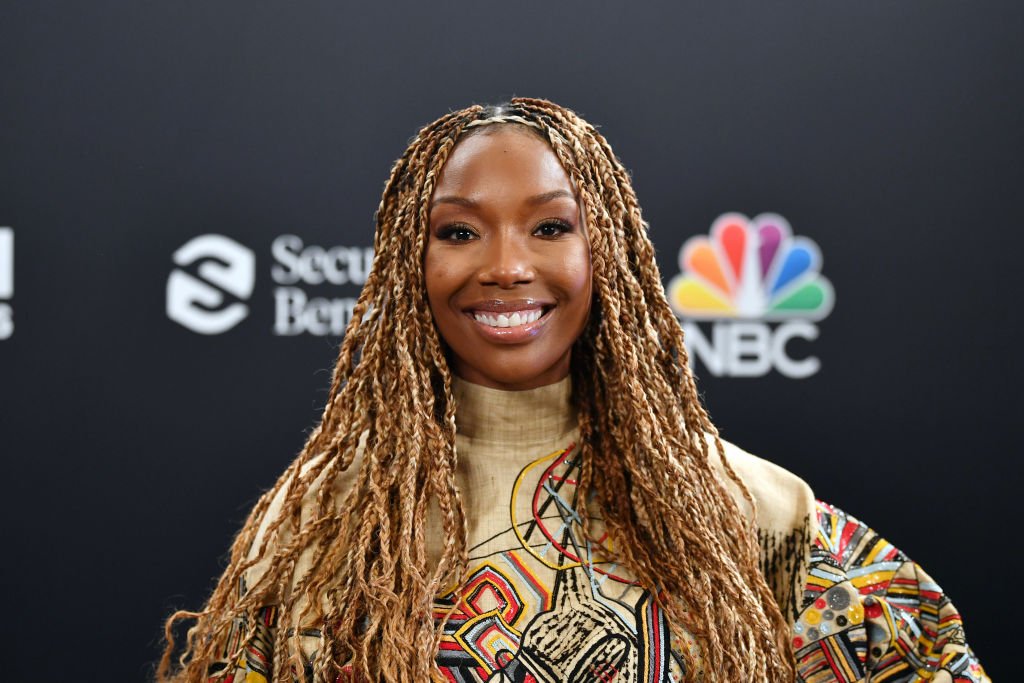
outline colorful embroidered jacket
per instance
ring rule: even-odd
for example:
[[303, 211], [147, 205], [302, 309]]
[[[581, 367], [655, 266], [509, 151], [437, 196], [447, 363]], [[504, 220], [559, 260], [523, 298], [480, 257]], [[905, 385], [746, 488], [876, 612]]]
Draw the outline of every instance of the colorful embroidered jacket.
[[[446, 625], [437, 663], [450, 681], [538, 683], [591, 682], [639, 683], [683, 680], [682, 648], [695, 644], [674, 642], [663, 616], [649, 592], [635, 584], [627, 569], [606, 561], [582, 539], [574, 509], [579, 462], [575, 460], [576, 420], [571, 408], [569, 380], [526, 392], [503, 392], [461, 382], [456, 383], [459, 467], [457, 481], [466, 504], [470, 553], [469, 580], [436, 598], [437, 615], [454, 610]], [[799, 680], [811, 683], [870, 681], [989, 681], [965, 640], [959, 614], [935, 582], [915, 563], [861, 522], [814, 497], [806, 483], [787, 471], [726, 443], [726, 458], [756, 499], [762, 570], [784, 614], [790, 619]], [[235, 683], [261, 683], [271, 678], [275, 608], [263, 609], [256, 639], [246, 645], [226, 680]], [[224, 645], [225, 657], [238, 650], [246, 625], [240, 621]], [[319, 632], [311, 631], [302, 637], [307, 660], [318, 648]], [[731, 481], [726, 481], [745, 514], [753, 514]], [[249, 586], [266, 567], [258, 563], [250, 573]], [[310, 668], [293, 674], [296, 680], [308, 681]], [[348, 482], [332, 482], [341, 494]], [[302, 558], [295, 573], [304, 571]]]

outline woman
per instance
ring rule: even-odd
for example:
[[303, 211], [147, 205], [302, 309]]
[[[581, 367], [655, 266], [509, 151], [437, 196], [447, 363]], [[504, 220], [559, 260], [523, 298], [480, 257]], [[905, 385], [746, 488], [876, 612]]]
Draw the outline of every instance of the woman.
[[[377, 213], [375, 261], [342, 344], [325, 412], [299, 457], [255, 507], [233, 545], [230, 563], [203, 611], [172, 615], [158, 677], [164, 680], [446, 680], [469, 681], [857, 680], [890, 675], [955, 680], [988, 680], [965, 643], [958, 614], [921, 569], [854, 519], [816, 500], [802, 480], [719, 439], [698, 398], [678, 323], [667, 305], [652, 248], [627, 174], [602, 136], [572, 112], [540, 99], [515, 99], [507, 106], [458, 110], [425, 127], [395, 165]], [[194, 618], [180, 665], [172, 665], [174, 625]]]

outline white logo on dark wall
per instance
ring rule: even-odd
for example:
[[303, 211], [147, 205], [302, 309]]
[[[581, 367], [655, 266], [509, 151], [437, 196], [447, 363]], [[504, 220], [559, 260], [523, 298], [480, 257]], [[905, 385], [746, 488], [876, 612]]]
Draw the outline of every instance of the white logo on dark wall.
[[9, 227], [0, 227], [0, 341], [13, 336], [14, 329], [13, 308], [7, 301], [13, 298], [14, 292], [14, 230]]
[[[270, 252], [273, 263], [270, 274], [276, 286], [273, 291], [273, 335], [294, 336], [305, 334], [317, 336], [342, 335], [350, 320], [357, 300], [357, 296], [336, 296], [338, 287], [351, 289], [354, 295], [365, 282], [372, 264], [373, 249], [365, 246], [334, 246], [327, 248], [313, 244], [307, 245], [298, 235], [286, 234], [273, 239]], [[191, 330], [204, 334], [220, 334], [236, 326], [249, 315], [254, 302], [241, 303], [250, 299], [255, 283], [255, 256], [252, 250], [223, 235], [202, 235], [191, 240], [174, 253], [173, 260], [180, 267], [170, 274], [167, 289], [167, 316]], [[196, 275], [183, 270], [197, 263]]]
[[310, 295], [301, 285], [322, 289], [326, 286], [351, 286], [360, 287], [366, 282], [373, 259], [373, 248], [357, 246], [336, 246], [325, 248], [318, 245], [306, 245], [300, 237], [288, 234], [277, 237], [272, 244], [271, 250], [274, 263], [271, 269], [271, 277], [278, 286], [274, 291], [275, 311], [273, 331], [275, 335], [290, 336], [309, 334], [317, 336], [342, 335], [350, 320], [357, 300], [356, 296], [327, 297]]
[[180, 269], [174, 269], [168, 279], [166, 293], [166, 311], [169, 318], [191, 330], [206, 335], [220, 334], [233, 328], [248, 315], [248, 307], [240, 301], [231, 302], [227, 294], [237, 299], [246, 300], [252, 294], [255, 280], [255, 257], [250, 249], [222, 235], [206, 234], [194, 238], [175, 251], [172, 257], [173, 263], [182, 268], [198, 263], [197, 276]]

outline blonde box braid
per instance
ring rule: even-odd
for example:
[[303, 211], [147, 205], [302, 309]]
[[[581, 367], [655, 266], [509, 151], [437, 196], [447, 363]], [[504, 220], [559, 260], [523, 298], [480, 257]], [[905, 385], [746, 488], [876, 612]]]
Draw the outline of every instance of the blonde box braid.
[[[572, 112], [545, 100], [518, 98], [499, 108], [472, 107], [446, 115], [422, 129], [394, 166], [376, 215], [375, 260], [343, 340], [323, 417], [296, 460], [257, 503], [232, 546], [228, 565], [202, 612], [175, 612], [165, 626], [167, 645], [156, 675], [160, 681], [203, 681], [223, 660], [223, 641], [234, 620], [244, 616], [245, 633], [219, 673], [226, 675], [259, 634], [257, 612], [266, 605], [276, 605], [273, 682], [289, 682], [303, 667], [300, 635], [312, 628], [323, 634], [312, 666], [315, 680], [336, 681], [345, 666], [370, 681], [443, 680], [435, 662], [443, 625], [431, 619], [433, 601], [443, 588], [463, 583], [467, 566], [466, 521], [455, 479], [455, 410], [449, 367], [427, 303], [422, 269], [407, 266], [424, 261], [429, 204], [437, 176], [458, 140], [498, 124], [526, 126], [547, 140], [579, 190], [591, 246], [595, 302], [587, 328], [574, 347], [571, 361], [583, 461], [580, 490], [593, 492], [615, 547], [611, 551], [657, 593], [680, 645], [687, 631], [695, 637], [703, 664], [682, 644], [688, 681], [791, 681], [794, 676], [787, 625], [760, 570], [755, 522], [742, 514], [714, 470], [708, 441], [752, 508], [755, 501], [725, 459], [723, 447], [699, 399], [688, 363], [680, 326], [667, 305], [653, 250], [628, 175], [601, 134]], [[432, 506], [439, 514], [444, 537], [437, 567], [427, 562], [426, 518]], [[331, 484], [353, 466], [357, 450], [363, 455], [343, 501]], [[175, 660], [174, 627], [182, 620], [194, 620], [182, 654]], [[258, 562], [267, 569], [247, 587], [243, 577]], [[308, 558], [308, 571], [295, 575], [300, 555]], [[273, 499], [282, 500], [279, 513], [268, 517]], [[316, 505], [303, 513], [303, 500], [313, 496]], [[586, 508], [578, 510], [588, 529]]]

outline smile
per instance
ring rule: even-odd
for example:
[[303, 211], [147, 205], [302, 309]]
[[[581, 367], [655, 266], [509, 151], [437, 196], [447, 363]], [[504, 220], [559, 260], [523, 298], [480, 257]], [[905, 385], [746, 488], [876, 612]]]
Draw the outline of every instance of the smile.
[[558, 306], [552, 301], [536, 300], [529, 297], [516, 300], [491, 300], [475, 302], [463, 310], [463, 314], [472, 321], [477, 332], [484, 339], [497, 344], [518, 344], [530, 341], [538, 335], [551, 319], [554, 310]]
[[475, 320], [480, 323], [491, 327], [500, 328], [517, 327], [537, 321], [543, 314], [543, 308], [531, 308], [504, 313], [497, 313], [481, 311], [473, 311], [472, 315]]

